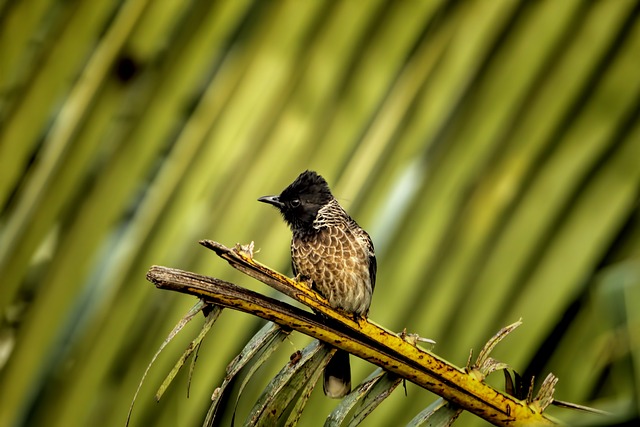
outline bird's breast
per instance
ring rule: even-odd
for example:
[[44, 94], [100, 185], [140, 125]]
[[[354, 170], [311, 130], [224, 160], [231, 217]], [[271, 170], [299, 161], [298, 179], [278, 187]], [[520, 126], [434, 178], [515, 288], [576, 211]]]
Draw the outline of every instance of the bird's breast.
[[372, 286], [369, 271], [369, 251], [358, 237], [352, 231], [345, 227], [325, 227], [311, 234], [293, 236], [291, 250], [293, 263], [297, 273], [312, 280], [316, 291], [326, 298], [331, 306], [342, 309], [350, 313], [361, 314], [366, 314], [371, 302]]

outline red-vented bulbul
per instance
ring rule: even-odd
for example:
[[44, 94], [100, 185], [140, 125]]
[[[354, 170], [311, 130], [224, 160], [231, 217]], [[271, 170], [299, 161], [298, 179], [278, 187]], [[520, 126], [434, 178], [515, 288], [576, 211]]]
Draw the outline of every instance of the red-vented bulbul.
[[[314, 289], [328, 300], [332, 307], [341, 309], [358, 317], [366, 317], [371, 303], [372, 294], [375, 284], [377, 265], [372, 242], [368, 234], [350, 217], [333, 196], [324, 178], [313, 171], [305, 171], [278, 196], [265, 196], [257, 200], [276, 206], [293, 232], [291, 250], [293, 272], [300, 280], [310, 280]], [[351, 377], [348, 353], [338, 349], [324, 370], [324, 391], [327, 396], [340, 399], [351, 391]]]

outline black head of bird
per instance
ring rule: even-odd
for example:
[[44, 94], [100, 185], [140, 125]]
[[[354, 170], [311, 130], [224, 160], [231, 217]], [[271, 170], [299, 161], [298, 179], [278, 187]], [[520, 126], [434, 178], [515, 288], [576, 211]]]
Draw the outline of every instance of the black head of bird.
[[325, 179], [314, 171], [307, 170], [298, 176], [295, 181], [282, 191], [281, 195], [275, 196], [267, 196], [261, 197], [257, 200], [277, 207], [292, 230], [310, 229], [316, 217], [319, 210], [333, 199], [330, 189]]

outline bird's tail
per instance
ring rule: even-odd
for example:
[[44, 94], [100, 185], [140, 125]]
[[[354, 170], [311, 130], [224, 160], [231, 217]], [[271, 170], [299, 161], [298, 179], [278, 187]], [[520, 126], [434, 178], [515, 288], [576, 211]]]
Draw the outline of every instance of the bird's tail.
[[341, 398], [348, 394], [351, 390], [351, 377], [349, 356], [348, 352], [338, 349], [325, 367], [324, 374], [324, 382], [323, 387], [325, 395], [331, 398]]

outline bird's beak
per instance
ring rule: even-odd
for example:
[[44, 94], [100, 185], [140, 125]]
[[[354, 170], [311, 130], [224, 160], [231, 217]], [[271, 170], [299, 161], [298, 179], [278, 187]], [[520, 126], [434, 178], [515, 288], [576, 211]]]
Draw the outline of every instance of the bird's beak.
[[279, 196], [265, 196], [258, 198], [258, 201], [265, 203], [270, 204], [278, 208], [281, 208], [285, 205], [279, 200]]

